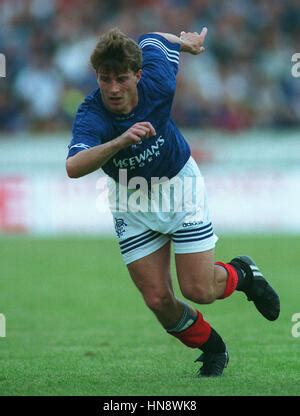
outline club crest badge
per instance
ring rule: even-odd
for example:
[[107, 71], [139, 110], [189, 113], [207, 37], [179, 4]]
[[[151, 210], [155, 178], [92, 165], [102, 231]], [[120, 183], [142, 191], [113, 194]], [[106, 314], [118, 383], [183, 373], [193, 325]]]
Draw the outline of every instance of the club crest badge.
[[115, 222], [115, 228], [118, 238], [122, 237], [122, 236], [126, 230], [125, 231], [125, 227], [128, 225], [125, 222], [122, 218], [114, 218]]

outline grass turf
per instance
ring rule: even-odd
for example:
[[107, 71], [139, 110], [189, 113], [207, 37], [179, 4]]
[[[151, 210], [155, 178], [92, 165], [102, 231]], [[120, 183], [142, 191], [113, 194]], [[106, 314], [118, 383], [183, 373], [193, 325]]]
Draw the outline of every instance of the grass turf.
[[299, 300], [300, 286], [298, 275], [300, 240], [299, 236], [223, 236], [217, 246], [216, 259], [226, 261], [239, 254], [248, 254], [255, 258], [281, 296], [282, 310], [280, 318], [275, 322], [267, 322], [246, 299], [242, 293], [236, 293], [228, 299], [199, 307], [205, 317], [222, 335], [230, 351], [230, 362], [222, 377], [215, 379], [198, 379], [194, 376], [199, 364], [192, 363], [200, 351], [186, 348], [176, 339], [167, 335], [144, 305], [143, 301], [130, 279], [121, 259], [117, 243], [110, 239], [82, 238], [52, 238], [2, 237], [0, 243], [0, 313], [5, 313], [7, 327], [6, 338], [0, 338], [0, 395], [90, 395], [106, 396], [175, 395], [186, 396], [239, 395], [299, 395], [299, 354], [300, 338], [293, 338], [291, 333], [293, 313], [300, 312]]

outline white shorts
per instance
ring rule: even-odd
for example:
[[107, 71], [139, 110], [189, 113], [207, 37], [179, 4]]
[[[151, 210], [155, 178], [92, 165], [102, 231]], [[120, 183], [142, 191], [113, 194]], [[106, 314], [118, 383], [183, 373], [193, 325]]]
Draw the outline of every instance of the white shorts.
[[[194, 159], [190, 157], [188, 161], [177, 175], [165, 184], [175, 184], [172, 191], [172, 187], [167, 188], [170, 192], [161, 189], [161, 185], [153, 185], [152, 192], [140, 193], [144, 198], [144, 204], [140, 210], [135, 206], [127, 202], [126, 208], [120, 205], [116, 210], [116, 199], [121, 198], [116, 196], [115, 187], [121, 187], [111, 180], [109, 196], [111, 210], [114, 218], [115, 228], [121, 251], [125, 264], [129, 264], [158, 250], [169, 241], [173, 242], [175, 254], [201, 252], [213, 249], [218, 238], [214, 233], [208, 210], [206, 193], [203, 178]], [[138, 191], [130, 191], [126, 188], [128, 198]], [[141, 198], [134, 198], [132, 200], [141, 202]], [[163, 198], [167, 203], [162, 205]], [[146, 200], [148, 204], [144, 210]], [[155, 193], [156, 198], [152, 197]]]

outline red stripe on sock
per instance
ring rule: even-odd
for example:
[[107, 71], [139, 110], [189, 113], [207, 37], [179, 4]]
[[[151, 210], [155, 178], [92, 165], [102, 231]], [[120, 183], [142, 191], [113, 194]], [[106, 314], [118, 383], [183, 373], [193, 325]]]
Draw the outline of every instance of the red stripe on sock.
[[236, 288], [238, 281], [238, 276], [237, 272], [233, 266], [231, 264], [219, 262], [214, 263], [221, 266], [225, 268], [228, 274], [228, 277], [225, 288], [224, 293], [219, 299], [223, 299], [229, 296], [233, 293]]
[[211, 327], [209, 323], [204, 320], [202, 314], [197, 310], [197, 318], [195, 322], [188, 328], [181, 332], [177, 332], [171, 333], [169, 331], [169, 334], [174, 336], [187, 346], [193, 348], [198, 348], [205, 343], [208, 339], [210, 335], [211, 331]]

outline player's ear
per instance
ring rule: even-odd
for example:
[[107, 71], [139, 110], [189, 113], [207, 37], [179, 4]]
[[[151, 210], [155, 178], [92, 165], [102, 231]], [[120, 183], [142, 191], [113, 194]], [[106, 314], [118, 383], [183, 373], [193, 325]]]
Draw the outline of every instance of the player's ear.
[[140, 80], [142, 75], [142, 69], [138, 70], [136, 74], [135, 73], [136, 78], [136, 82], [137, 84]]

